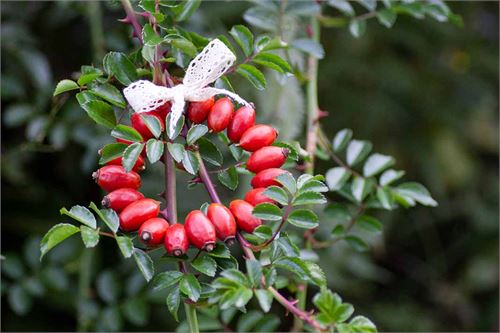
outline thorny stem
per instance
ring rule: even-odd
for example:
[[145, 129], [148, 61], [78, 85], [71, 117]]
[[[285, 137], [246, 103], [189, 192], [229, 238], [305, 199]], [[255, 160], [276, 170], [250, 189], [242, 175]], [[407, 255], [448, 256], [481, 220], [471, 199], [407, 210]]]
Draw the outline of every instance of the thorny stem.
[[293, 208], [293, 207], [290, 201], [285, 209], [280, 223], [278, 227], [274, 233], [273, 233], [272, 237], [265, 242], [261, 244], [254, 246], [256, 245], [248, 244], [251, 249], [251, 250], [256, 252], [261, 250], [263, 249], [273, 242], [274, 240], [280, 232], [287, 220], [289, 215], [291, 212]]
[[142, 37], [142, 29], [137, 19], [136, 14], [129, 0], [121, 0], [122, 5], [126, 14], [125, 22], [130, 23], [132, 26], [134, 31], [134, 35], [138, 38], [141, 46], [143, 42]]

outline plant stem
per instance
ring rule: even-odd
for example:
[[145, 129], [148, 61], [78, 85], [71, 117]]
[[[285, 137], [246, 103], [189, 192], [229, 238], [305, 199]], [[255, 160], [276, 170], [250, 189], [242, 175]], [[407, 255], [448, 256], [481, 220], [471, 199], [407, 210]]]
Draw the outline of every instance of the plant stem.
[[189, 333], [198, 333], [199, 331], [198, 322], [196, 312], [196, 308], [191, 304], [184, 303], [184, 306], [186, 314], [186, 318], [190, 329]]
[[90, 29], [91, 39], [93, 51], [93, 60], [96, 64], [101, 61], [104, 56], [105, 52], [105, 45], [103, 29], [102, 22], [102, 12], [101, 5], [100, 1], [87, 1], [87, 12]]
[[133, 28], [134, 32], [134, 36], [138, 38], [141, 45], [142, 45], [143, 41], [142, 40], [142, 28], [138, 21], [134, 10], [129, 0], [121, 0], [122, 5], [126, 14], [126, 22], [131, 24]]
[[219, 203], [220, 205], [221, 201], [213, 183], [206, 168], [203, 160], [200, 154], [197, 150], [195, 153], [199, 163], [199, 175], [210, 197], [212, 202]]
[[93, 256], [96, 249], [86, 249], [82, 254], [80, 259], [79, 272], [78, 299], [78, 305], [77, 324], [77, 328], [78, 332], [85, 332], [89, 330], [90, 321], [85, 319], [84, 315], [81, 311], [82, 303], [86, 301], [89, 297], [89, 292], [91, 281], [92, 268], [91, 270]]

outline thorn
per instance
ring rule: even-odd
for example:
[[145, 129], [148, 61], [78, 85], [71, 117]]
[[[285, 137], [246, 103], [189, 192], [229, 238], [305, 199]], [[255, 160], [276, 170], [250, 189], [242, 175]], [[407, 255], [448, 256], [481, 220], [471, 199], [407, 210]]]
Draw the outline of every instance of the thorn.
[[118, 21], [124, 23], [128, 24], [132, 22], [131, 21], [129, 17], [128, 16], [122, 19], [118, 19]]
[[321, 119], [322, 118], [327, 117], [329, 115], [328, 111], [320, 110], [318, 110], [318, 115], [317, 120]]

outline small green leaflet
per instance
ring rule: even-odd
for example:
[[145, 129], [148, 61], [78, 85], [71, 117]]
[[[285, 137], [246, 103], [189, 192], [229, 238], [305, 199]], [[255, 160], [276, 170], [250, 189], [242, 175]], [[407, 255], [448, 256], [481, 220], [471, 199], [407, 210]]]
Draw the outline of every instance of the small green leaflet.
[[112, 130], [111, 135], [112, 136], [118, 139], [121, 139], [126, 141], [137, 142], [142, 142], [143, 140], [142, 136], [133, 128], [125, 125], [119, 124]]
[[164, 145], [162, 141], [158, 140], [152, 138], [147, 141], [146, 146], [146, 152], [148, 159], [149, 160], [151, 164], [156, 163], [162, 157], [164, 150]]
[[134, 248], [133, 256], [139, 269], [144, 277], [148, 282], [150, 281], [154, 274], [154, 267], [153, 262], [149, 255], [140, 249]]
[[187, 144], [190, 145], [194, 144], [198, 139], [205, 135], [208, 131], [208, 130], [207, 126], [200, 124], [196, 125], [194, 125], [189, 129], [186, 140]]
[[90, 248], [94, 247], [98, 244], [99, 240], [99, 232], [97, 229], [93, 229], [88, 227], [84, 225], [82, 225], [81, 227], [80, 225], [81, 236], [84, 244], [86, 248]]
[[76, 233], [80, 231], [80, 229], [71, 224], [67, 224], [61, 223], [63, 224], [58, 224], [54, 226], [45, 234], [40, 243], [40, 253], [41, 251], [40, 261], [44, 255], [53, 248], [66, 239]]
[[131, 144], [124, 150], [122, 161], [122, 166], [123, 166], [126, 172], [130, 172], [132, 170], [144, 147], [143, 143], [136, 142]]
[[249, 29], [246, 27], [242, 25], [235, 25], [237, 26], [233, 26], [229, 33], [231, 34], [231, 35], [242, 49], [245, 55], [248, 57], [253, 53], [253, 36]]
[[73, 90], [79, 89], [79, 87], [77, 83], [73, 81], [68, 79], [63, 79], [65, 80], [61, 80], [57, 85], [54, 91], [53, 96], [56, 96], [62, 93]]
[[235, 167], [234, 166], [229, 168], [218, 173], [218, 180], [225, 186], [232, 190], [236, 189], [238, 185], [238, 174]]
[[127, 145], [123, 143], [111, 143], [102, 148], [100, 160], [99, 158], [99, 164], [103, 165], [113, 160], [122, 156], [124, 151], [127, 147]]
[[266, 80], [264, 74], [254, 66], [247, 64], [241, 64], [236, 70], [236, 72], [247, 79], [253, 86], [259, 90], [261, 90], [265, 89], [266, 85]]
[[96, 228], [96, 220], [93, 214], [86, 208], [82, 206], [77, 205], [72, 207], [69, 211], [65, 208], [61, 208], [60, 213], [62, 215], [66, 215], [76, 220], [81, 223], [86, 225], [94, 229]]

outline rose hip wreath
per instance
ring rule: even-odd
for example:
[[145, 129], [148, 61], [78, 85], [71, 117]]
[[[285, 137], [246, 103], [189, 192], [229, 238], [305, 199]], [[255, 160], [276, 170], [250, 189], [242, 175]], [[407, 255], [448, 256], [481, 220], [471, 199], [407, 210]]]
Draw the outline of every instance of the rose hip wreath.
[[[263, 222], [252, 215], [253, 207], [264, 202], [277, 203], [263, 194], [268, 186], [282, 186], [274, 178], [287, 171], [279, 168], [286, 162], [288, 149], [272, 145], [277, 137], [277, 132], [273, 127], [263, 124], [255, 124], [255, 109], [247, 105], [241, 107], [235, 112], [233, 103], [229, 97], [222, 97], [217, 100], [213, 97], [202, 102], [190, 102], [187, 108], [187, 117], [192, 124], [200, 124], [206, 122], [211, 132], [216, 133], [226, 131], [228, 139], [251, 154], [246, 162], [246, 169], [256, 174], [251, 181], [252, 188], [245, 196], [243, 200], [237, 199], [230, 202], [229, 207], [214, 202], [207, 207], [206, 214], [199, 210], [193, 210], [187, 215], [183, 224], [176, 223], [172, 225], [165, 219], [160, 216], [160, 202], [143, 196], [138, 190], [142, 184], [139, 173], [145, 169], [144, 159], [139, 156], [131, 172], [127, 172], [122, 165], [122, 157], [112, 160], [93, 174], [94, 179], [104, 191], [109, 192], [102, 200], [102, 205], [119, 213], [120, 228], [124, 232], [138, 232], [139, 239], [147, 246], [154, 247], [163, 244], [168, 254], [175, 256], [180, 256], [186, 253], [190, 245], [200, 250], [209, 251], [213, 250], [217, 239], [230, 244], [234, 241], [238, 229], [251, 234]], [[139, 113], [133, 113], [130, 120], [132, 126], [146, 140], [154, 136]], [[164, 120], [170, 111], [172, 105], [168, 102], [154, 110], [146, 112], [148, 116], [153, 116], [159, 121], [163, 132], [165, 126]], [[130, 143], [118, 138], [121, 143]]]

